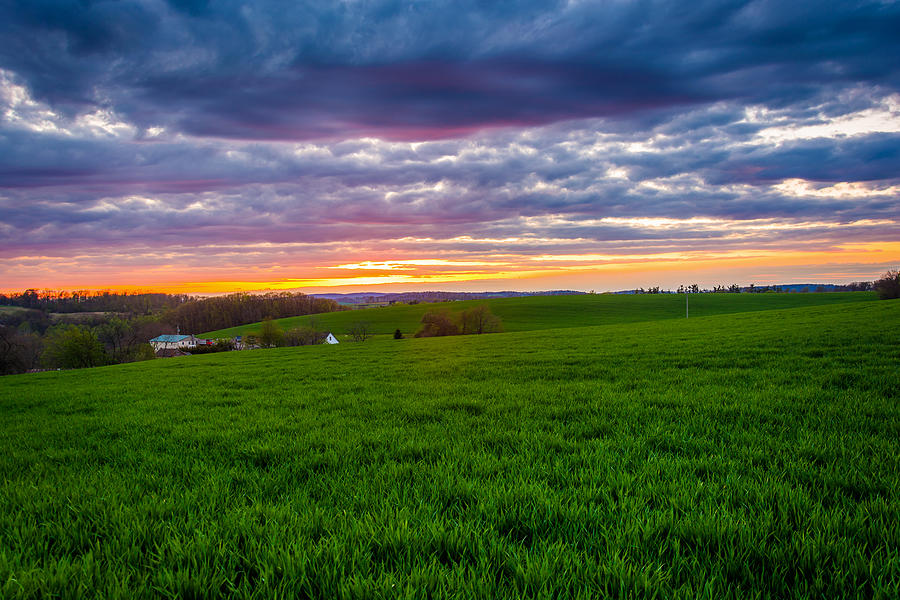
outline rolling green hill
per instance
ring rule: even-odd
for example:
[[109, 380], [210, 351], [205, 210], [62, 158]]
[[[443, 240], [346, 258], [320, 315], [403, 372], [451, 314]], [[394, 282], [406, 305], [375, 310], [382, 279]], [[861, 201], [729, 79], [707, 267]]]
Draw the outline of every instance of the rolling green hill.
[[[319, 328], [333, 332], [338, 335], [344, 334], [351, 323], [362, 321], [370, 323], [375, 334], [391, 334], [398, 328], [409, 337], [419, 329], [422, 316], [426, 311], [443, 309], [458, 312], [470, 307], [485, 304], [502, 319], [504, 330], [509, 332], [634, 322], [685, 317], [685, 299], [683, 295], [668, 294], [624, 295], [601, 295], [539, 296], [392, 306], [278, 319], [280, 326], [285, 329], [306, 325], [313, 319]], [[875, 300], [876, 296], [872, 291], [810, 294], [697, 294], [690, 297], [690, 314], [695, 317], [752, 311]], [[204, 333], [202, 337], [220, 338], [241, 335], [259, 330], [259, 323]]]
[[[414, 598], [439, 597], [892, 598], [900, 581], [900, 408], [900, 301], [849, 303], [684, 319], [448, 338], [413, 339], [225, 353], [64, 372], [3, 377], [0, 384], [0, 597], [179, 597]], [[663, 299], [636, 297], [643, 308]]]

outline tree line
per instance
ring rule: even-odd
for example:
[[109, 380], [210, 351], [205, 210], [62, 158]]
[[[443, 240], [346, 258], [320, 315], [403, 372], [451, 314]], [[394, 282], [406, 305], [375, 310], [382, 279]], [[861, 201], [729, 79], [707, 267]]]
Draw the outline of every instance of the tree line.
[[258, 294], [237, 293], [195, 300], [180, 305], [167, 314], [167, 320], [178, 327], [184, 332], [196, 333], [217, 330], [262, 321], [267, 318], [275, 319], [287, 317], [338, 311], [344, 309], [334, 300], [315, 297], [300, 293], [280, 292], [276, 293]]
[[[85, 323], [58, 322], [43, 329], [34, 326], [32, 321], [23, 321], [17, 326], [11, 325], [9, 315], [3, 313], [0, 326], [0, 375], [12, 374], [41, 369], [66, 369], [92, 367], [155, 358], [148, 340], [170, 330], [171, 326], [163, 322], [156, 316], [145, 316], [123, 317], [112, 315], [97, 324]], [[20, 319], [31, 315], [14, 315]]]
[[[155, 357], [148, 341], [158, 335], [168, 333], [198, 333], [261, 321], [266, 318], [277, 318], [341, 310], [340, 306], [333, 300], [315, 298], [304, 294], [284, 292], [258, 295], [232, 294], [209, 298], [197, 298], [177, 295], [100, 293], [93, 296], [79, 294], [39, 293], [33, 289], [20, 294], [3, 295], [1, 299], [7, 308], [0, 309], [0, 375], [40, 369], [77, 368], [134, 361]], [[322, 336], [305, 332], [292, 332], [288, 339], [294, 344], [313, 343]], [[80, 308], [66, 312], [63, 308]]]
[[[636, 294], [709, 293], [792, 293], [798, 291], [796, 288], [811, 288], [818, 293], [830, 291], [838, 292], [851, 291], [872, 291], [877, 289], [877, 282], [862, 281], [845, 284], [834, 284], [810, 286], [789, 284], [781, 285], [768, 285], [758, 286], [753, 283], [743, 287], [736, 284], [726, 285], [715, 285], [711, 288], [702, 288], [696, 283], [681, 285], [675, 290], [664, 289], [659, 286], [654, 286], [646, 288], [640, 287], [629, 292]], [[800, 291], [808, 291], [805, 289], [801, 289]]]
[[108, 312], [138, 314], [149, 314], [174, 308], [182, 304], [196, 300], [192, 297], [184, 294], [151, 293], [80, 290], [73, 291], [59, 290], [39, 290], [32, 288], [19, 293], [0, 294], [0, 306], [14, 306], [54, 313]]

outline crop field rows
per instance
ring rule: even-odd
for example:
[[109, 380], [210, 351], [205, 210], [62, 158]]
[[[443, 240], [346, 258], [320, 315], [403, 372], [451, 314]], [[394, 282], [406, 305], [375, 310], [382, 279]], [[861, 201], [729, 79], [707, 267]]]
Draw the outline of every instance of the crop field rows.
[[448, 597], [896, 598], [900, 587], [900, 335], [900, 303], [871, 301], [643, 322], [447, 338], [414, 339], [226, 353], [77, 371], [6, 377], [0, 384], [0, 469], [0, 597], [185, 597], [408, 598]]

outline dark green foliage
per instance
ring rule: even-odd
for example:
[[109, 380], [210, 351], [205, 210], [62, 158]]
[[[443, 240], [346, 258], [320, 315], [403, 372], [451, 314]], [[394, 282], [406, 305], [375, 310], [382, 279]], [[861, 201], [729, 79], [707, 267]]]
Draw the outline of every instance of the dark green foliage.
[[400, 329], [396, 329], [393, 335], [394, 340], [395, 339], [404, 339], [404, 337]]
[[21, 331], [11, 327], [0, 325], [0, 375], [22, 373], [38, 367], [40, 354], [42, 347], [42, 341], [38, 335]]
[[49, 329], [44, 339], [44, 349], [41, 359], [44, 365], [49, 368], [76, 369], [100, 366], [108, 363], [110, 359], [96, 334], [89, 328], [77, 325], [60, 325]]
[[85, 370], [6, 377], [0, 387], [0, 597], [481, 598], [895, 598], [900, 584], [900, 337], [900, 305], [893, 302], [860, 303], [620, 325], [458, 337], [228, 353]]
[[[49, 329], [50, 318], [42, 311], [3, 306], [0, 310], [0, 320], [7, 325], [0, 324], [0, 375], [23, 372], [43, 366], [53, 368], [79, 368], [111, 363], [119, 363], [145, 360], [155, 357], [147, 341], [168, 329], [155, 316], [140, 316], [132, 318], [123, 318], [114, 314], [74, 313], [55, 317], [72, 316], [86, 317], [76, 324], [64, 321]], [[98, 321], [98, 325], [90, 327], [83, 321]], [[46, 342], [36, 333], [46, 330]], [[95, 340], [100, 342], [100, 351], [96, 348]], [[8, 324], [15, 324], [19, 325], [15, 329]]]
[[111, 361], [118, 363], [145, 359], [147, 342], [151, 339], [164, 332], [166, 328], [157, 318], [149, 316], [138, 317], [131, 319], [125, 319], [115, 316], [108, 316], [102, 324], [94, 328], [97, 338], [102, 342]]
[[110, 357], [117, 362], [128, 353], [128, 340], [133, 337], [134, 331], [130, 322], [124, 319], [117, 317], [112, 317], [103, 324], [96, 328], [96, 333], [99, 341], [105, 345]]
[[889, 270], [878, 280], [874, 283], [874, 287], [881, 299], [893, 299], [900, 298], [900, 271], [893, 270]]
[[0, 307], [0, 326], [12, 328], [16, 328], [24, 332], [42, 334], [53, 324], [48, 314], [40, 310], [27, 309], [16, 307]]

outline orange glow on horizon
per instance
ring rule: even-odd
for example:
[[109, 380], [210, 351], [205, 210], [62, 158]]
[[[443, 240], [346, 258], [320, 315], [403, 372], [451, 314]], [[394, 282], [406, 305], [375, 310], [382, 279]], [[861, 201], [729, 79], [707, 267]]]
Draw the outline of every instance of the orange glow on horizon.
[[[607, 289], [628, 289], [617, 284], [615, 276], [644, 274], [649, 284], [656, 278], [677, 274], [702, 280], [704, 272], [739, 268], [817, 267], [834, 269], [836, 265], [871, 265], [900, 262], [900, 242], [842, 244], [831, 251], [775, 250], [761, 249], [620, 254], [572, 254], [529, 256], [503, 255], [503, 259], [438, 259], [426, 258], [373, 260], [314, 267], [347, 270], [346, 277], [308, 277], [249, 280], [235, 278], [192, 281], [172, 278], [174, 268], [154, 269], [140, 284], [135, 274], [128, 283], [55, 286], [40, 285], [31, 287], [43, 289], [134, 291], [194, 294], [217, 294], [237, 292], [321, 289], [336, 292], [369, 289], [430, 286], [433, 290], [440, 284], [463, 284], [467, 282], [483, 282], [502, 287], [504, 283], [528, 282], [528, 289], [549, 289], [542, 281], [571, 280], [573, 289], [589, 289], [602, 287], [603, 282], [610, 282]], [[8, 289], [4, 293], [23, 291]]]

